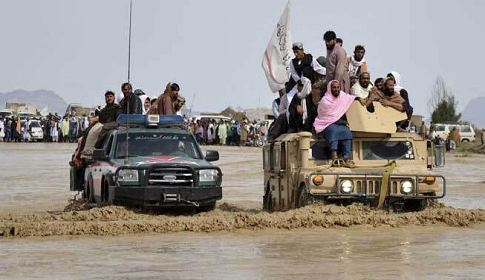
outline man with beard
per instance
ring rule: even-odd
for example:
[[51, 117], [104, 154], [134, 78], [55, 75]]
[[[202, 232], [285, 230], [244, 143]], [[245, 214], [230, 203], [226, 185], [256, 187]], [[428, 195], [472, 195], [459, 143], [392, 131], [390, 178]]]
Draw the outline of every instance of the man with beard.
[[123, 93], [124, 98], [122, 99], [120, 103], [123, 115], [124, 114], [142, 114], [143, 109], [142, 108], [142, 103], [139, 97], [132, 92], [132, 85], [129, 83], [123, 83], [121, 88]]
[[407, 120], [403, 121], [397, 123], [398, 130], [404, 130], [408, 127], [410, 118], [412, 117], [413, 109], [410, 105], [400, 94], [395, 91], [394, 86], [394, 79], [390, 78], [387, 78], [384, 83], [384, 91], [382, 92], [373, 87], [368, 103], [375, 101], [380, 102], [383, 106], [387, 107], [391, 107], [401, 112], [405, 112], [407, 115]]
[[345, 50], [339, 45], [336, 42], [337, 37], [334, 31], [328, 31], [324, 34], [323, 38], [325, 42], [327, 50], [326, 64], [327, 88], [329, 84], [328, 80], [329, 81], [336, 80], [340, 83], [340, 87], [343, 92], [349, 93], [350, 89], [350, 82], [347, 61], [347, 55]]
[[281, 103], [281, 99], [285, 93], [286, 93], [284, 88], [278, 91], [279, 95], [279, 97], [275, 99], [274, 100], [272, 104], [272, 108], [274, 117], [277, 118], [280, 114], [279, 108]]
[[290, 62], [291, 77], [286, 89], [289, 103], [288, 112], [286, 116], [288, 121], [288, 133], [292, 133], [304, 130], [310, 131], [312, 123], [307, 122], [308, 118], [309, 112], [313, 110], [314, 105], [310, 96], [308, 99], [307, 96], [311, 94], [312, 85], [315, 80], [315, 72], [325, 76], [325, 68], [310, 54], [305, 53], [302, 43], [293, 43], [293, 51], [296, 57]]
[[339, 145], [342, 151], [344, 161], [351, 163], [352, 153], [352, 134], [348, 126], [346, 115], [347, 111], [353, 103], [355, 96], [346, 93], [340, 90], [340, 83], [335, 80], [330, 82], [326, 93], [323, 97], [318, 106], [318, 115], [313, 125], [316, 133], [319, 134], [323, 134], [330, 148], [333, 161], [338, 158]]
[[155, 104], [152, 105], [151, 109], [150, 114], [167, 115], [176, 115], [175, 106], [175, 102], [177, 101], [178, 95], [180, 88], [177, 83], [167, 83], [164, 93], [159, 96], [156, 100]]
[[370, 74], [367, 72], [363, 72], [359, 75], [359, 79], [358, 82], [354, 84], [350, 90], [350, 94], [354, 95], [359, 102], [363, 105], [370, 105], [365, 103], [367, 102], [367, 101], [372, 88], [373, 88], [372, 84], [370, 82]]
[[368, 67], [364, 57], [365, 53], [365, 48], [361, 45], [357, 45], [354, 50], [354, 55], [348, 58], [347, 62], [349, 66], [349, 72], [351, 88], [357, 81], [361, 73], [368, 72]]

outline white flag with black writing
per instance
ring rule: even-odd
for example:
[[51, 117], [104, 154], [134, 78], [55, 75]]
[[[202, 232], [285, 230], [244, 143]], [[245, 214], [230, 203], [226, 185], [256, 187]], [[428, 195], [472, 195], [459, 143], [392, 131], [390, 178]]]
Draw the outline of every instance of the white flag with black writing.
[[270, 88], [272, 92], [276, 92], [284, 87], [289, 78], [290, 73], [289, 64], [294, 56], [292, 50], [292, 43], [289, 25], [290, 23], [290, 6], [289, 1], [286, 7], [282, 14], [264, 54], [262, 62], [262, 66], [264, 71]]

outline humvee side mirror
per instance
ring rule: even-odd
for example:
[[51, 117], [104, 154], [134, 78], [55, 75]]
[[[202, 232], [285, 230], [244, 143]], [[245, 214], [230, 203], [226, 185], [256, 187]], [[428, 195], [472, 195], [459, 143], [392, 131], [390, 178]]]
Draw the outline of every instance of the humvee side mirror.
[[210, 162], [213, 161], [215, 161], [219, 160], [219, 155], [218, 151], [208, 150], [206, 153], [205, 159]]
[[92, 158], [93, 160], [100, 161], [106, 161], [110, 158], [106, 155], [106, 153], [104, 149], [96, 149], [93, 151]]

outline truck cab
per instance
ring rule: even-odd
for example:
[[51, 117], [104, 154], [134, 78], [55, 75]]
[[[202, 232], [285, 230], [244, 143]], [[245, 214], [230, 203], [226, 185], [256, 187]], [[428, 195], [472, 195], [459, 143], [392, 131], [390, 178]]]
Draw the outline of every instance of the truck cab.
[[[219, 159], [218, 151], [207, 151], [204, 156], [193, 136], [183, 125], [183, 120], [182, 116], [134, 115], [120, 115], [118, 119], [119, 128], [109, 131], [101, 149], [94, 150], [91, 160], [87, 160], [87, 166], [81, 174], [76, 174], [75, 167], [71, 168], [71, 191], [82, 191], [86, 199], [92, 203], [125, 204], [147, 208], [172, 208], [199, 207], [207, 209], [214, 208], [216, 201], [222, 199], [222, 174], [221, 169], [209, 163]], [[82, 184], [77, 184], [75, 176], [83, 176]]]
[[[353, 136], [352, 149], [354, 165], [346, 165], [339, 161], [333, 161], [329, 147], [325, 139], [307, 132], [284, 134], [278, 137], [274, 142], [266, 144], [263, 149], [264, 187], [263, 208], [268, 211], [282, 211], [301, 207], [314, 200], [319, 200], [325, 203], [344, 203], [359, 202], [377, 207], [387, 206], [397, 210], [420, 210], [434, 200], [446, 196], [446, 181], [444, 177], [433, 172], [435, 165], [435, 150], [433, 144], [416, 133], [396, 132], [395, 123], [407, 117], [390, 108], [385, 108], [374, 102], [375, 112], [367, 112], [366, 108], [354, 103], [348, 111], [347, 116]], [[439, 157], [443, 156], [440, 152]]]

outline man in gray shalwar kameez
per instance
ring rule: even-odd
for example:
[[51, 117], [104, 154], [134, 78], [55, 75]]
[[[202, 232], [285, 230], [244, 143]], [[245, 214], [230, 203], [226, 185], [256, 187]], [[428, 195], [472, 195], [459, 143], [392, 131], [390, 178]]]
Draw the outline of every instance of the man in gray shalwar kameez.
[[326, 74], [327, 88], [329, 81], [335, 80], [339, 81], [341, 90], [346, 93], [350, 93], [350, 79], [348, 71], [347, 59], [347, 55], [345, 50], [338, 44], [336, 42], [337, 37], [334, 31], [327, 31], [323, 36], [326, 46], [327, 50], [326, 67]]

